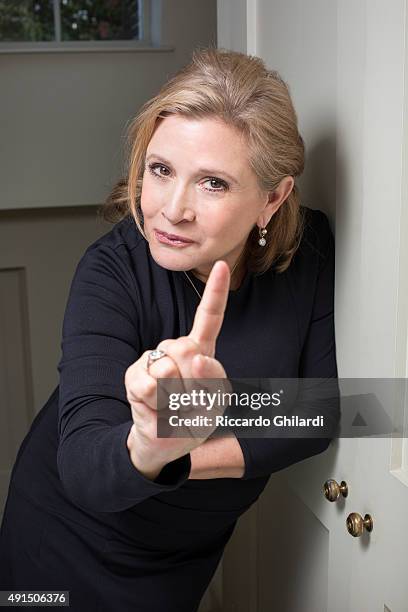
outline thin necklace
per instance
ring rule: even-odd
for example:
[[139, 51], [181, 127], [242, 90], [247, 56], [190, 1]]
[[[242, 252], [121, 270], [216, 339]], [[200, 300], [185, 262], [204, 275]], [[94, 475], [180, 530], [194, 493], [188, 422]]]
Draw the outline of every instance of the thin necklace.
[[[196, 293], [200, 299], [202, 298], [202, 294], [199, 293], [193, 282], [190, 277], [186, 271], [183, 271], [187, 278], [191, 284]], [[241, 256], [240, 256], [237, 261], [232, 270], [231, 271], [230, 276], [232, 277], [233, 274], [240, 260]]]

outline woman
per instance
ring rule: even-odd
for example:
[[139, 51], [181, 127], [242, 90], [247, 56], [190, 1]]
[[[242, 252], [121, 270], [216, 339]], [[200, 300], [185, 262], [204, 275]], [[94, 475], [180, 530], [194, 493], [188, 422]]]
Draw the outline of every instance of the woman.
[[[272, 473], [325, 450], [331, 438], [157, 438], [157, 378], [202, 379], [300, 377], [337, 378], [333, 306], [334, 272], [334, 240], [325, 214], [301, 205], [295, 179], [303, 172], [304, 150], [288, 88], [277, 73], [267, 69], [261, 59], [234, 52], [209, 48], [195, 51], [191, 63], [172, 78], [143, 108], [130, 126], [127, 175], [106, 201], [105, 217], [115, 221], [114, 228], [87, 248], [74, 276], [64, 318], [59, 384], [35, 419], [22, 444], [13, 469], [0, 538], [0, 587], [4, 590], [70, 590], [70, 609], [175, 612], [196, 611], [238, 519], [258, 498]], [[327, 403], [327, 419], [338, 420], [338, 408]]]

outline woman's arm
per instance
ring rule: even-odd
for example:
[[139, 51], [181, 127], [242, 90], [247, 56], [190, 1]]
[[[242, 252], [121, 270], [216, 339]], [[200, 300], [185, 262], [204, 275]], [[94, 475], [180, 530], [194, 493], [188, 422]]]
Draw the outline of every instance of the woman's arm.
[[[191, 453], [192, 468], [189, 478], [251, 478], [260, 477], [285, 468], [292, 464], [327, 450], [331, 438], [238, 438], [234, 437], [229, 438], [220, 438], [210, 439]], [[310, 378], [337, 379], [337, 370], [334, 319], [334, 290], [335, 260], [334, 240], [326, 216], [320, 211], [314, 211], [315, 217], [319, 227], [321, 250], [324, 254], [319, 266], [311, 320], [299, 363], [299, 378]], [[340, 419], [339, 398], [336, 396], [324, 405], [325, 417], [333, 426]]]
[[329, 382], [331, 390], [337, 389], [328, 401], [316, 400], [313, 407], [309, 402], [306, 406], [308, 413], [314, 407], [316, 414], [324, 414], [327, 437], [310, 437], [238, 438], [245, 460], [245, 468], [244, 479], [259, 477], [281, 470], [295, 463], [324, 452], [328, 447], [340, 418], [340, 406], [336, 352], [334, 315], [335, 248], [333, 235], [326, 215], [321, 211], [315, 210], [311, 221], [315, 234], [319, 236], [318, 244], [319, 257], [311, 316], [299, 360], [298, 379], [324, 379]]
[[135, 303], [135, 289], [131, 284], [127, 264], [117, 251], [102, 244], [97, 244], [87, 250], [77, 267], [71, 287], [64, 318], [62, 341], [62, 354], [58, 367], [60, 373], [57, 464], [61, 482], [68, 497], [77, 505], [91, 511], [114, 512], [124, 510], [156, 494], [176, 489], [187, 480], [191, 467], [190, 454], [185, 455], [165, 465], [157, 475], [149, 469], [146, 476], [132, 462], [127, 442], [133, 422], [124, 384], [125, 370], [140, 356], [141, 350], [137, 322], [138, 307]]
[[191, 460], [191, 469], [189, 479], [239, 478], [243, 476], [245, 467], [244, 458], [241, 448], [235, 436], [224, 438], [211, 438], [207, 440], [201, 445], [197, 447], [190, 452]]

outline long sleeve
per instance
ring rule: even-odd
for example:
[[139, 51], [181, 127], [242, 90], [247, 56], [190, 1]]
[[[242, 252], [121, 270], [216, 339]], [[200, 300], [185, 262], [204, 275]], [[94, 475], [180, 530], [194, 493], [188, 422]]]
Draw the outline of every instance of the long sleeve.
[[142, 352], [138, 316], [140, 305], [140, 294], [128, 264], [117, 249], [100, 244], [88, 248], [78, 265], [72, 283], [64, 317], [62, 339], [62, 354], [58, 367], [60, 378], [58, 431], [59, 437], [57, 460], [59, 476], [69, 498], [79, 506], [92, 511], [113, 512], [124, 510], [158, 493], [175, 489], [188, 479], [191, 463], [189, 454], [167, 464], [154, 481], [147, 479], [132, 465], [126, 443], [132, 424], [130, 405], [127, 400], [124, 380], [126, 369], [139, 358]]
[[[299, 378], [336, 379], [334, 386], [338, 391], [329, 401], [316, 400], [316, 410], [320, 415], [323, 407], [329, 431], [335, 431], [340, 415], [338, 387], [334, 319], [334, 295], [335, 261], [334, 239], [326, 216], [321, 211], [317, 211], [320, 219], [320, 239], [319, 250], [323, 255], [319, 259], [317, 278], [312, 311], [309, 324], [299, 360]], [[309, 457], [321, 453], [327, 449], [332, 438], [332, 437], [311, 437], [237, 438], [244, 456], [245, 468], [243, 479], [260, 477], [280, 470]]]

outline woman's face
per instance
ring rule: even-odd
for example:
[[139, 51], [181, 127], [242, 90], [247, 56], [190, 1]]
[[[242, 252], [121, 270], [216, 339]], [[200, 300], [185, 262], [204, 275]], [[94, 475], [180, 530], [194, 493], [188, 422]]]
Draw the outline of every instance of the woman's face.
[[[268, 193], [260, 191], [256, 176], [249, 165], [245, 140], [236, 130], [217, 119], [211, 118], [196, 120], [187, 119], [179, 115], [172, 115], [160, 120], [147, 148], [141, 195], [141, 207], [144, 218], [144, 228], [152, 256], [159, 265], [170, 270], [191, 270], [202, 280], [206, 280], [216, 259], [224, 259], [232, 269], [240, 255], [251, 230], [256, 223], [261, 227], [265, 226], [279, 205], [279, 194], [268, 201]], [[160, 238], [157, 232], [164, 232], [192, 241], [181, 243]]]

